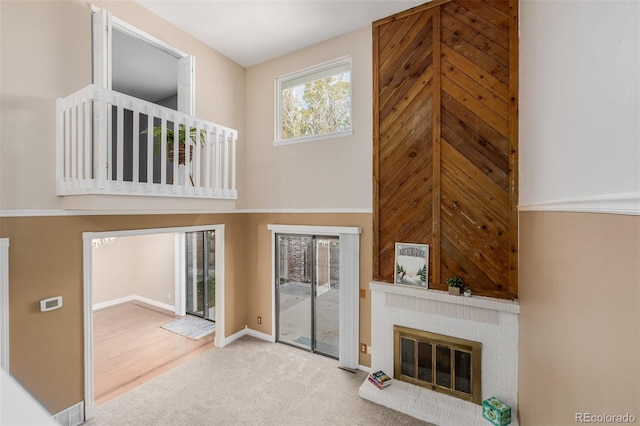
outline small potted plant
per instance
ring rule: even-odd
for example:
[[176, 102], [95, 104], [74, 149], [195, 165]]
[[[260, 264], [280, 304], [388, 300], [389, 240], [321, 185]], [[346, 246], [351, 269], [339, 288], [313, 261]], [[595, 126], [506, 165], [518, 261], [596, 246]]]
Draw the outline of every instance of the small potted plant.
[[463, 294], [465, 297], [471, 297], [472, 292], [470, 287], [465, 285], [464, 289]]
[[[178, 139], [178, 152], [179, 154], [178, 163], [183, 165], [186, 164], [186, 133], [184, 124], [179, 124]], [[189, 132], [190, 136], [190, 148], [189, 163], [193, 157], [193, 153], [198, 138], [201, 144], [204, 145], [206, 138], [206, 132], [203, 130], [200, 131], [199, 139], [197, 136], [197, 128], [191, 127]], [[166, 129], [166, 147], [167, 157], [170, 162], [173, 162], [173, 158], [174, 150], [173, 145], [175, 137], [174, 135], [174, 131], [169, 125]], [[154, 158], [160, 154], [161, 144], [162, 126], [154, 126], [153, 130], [154, 146]], [[143, 134], [147, 133], [147, 128], [141, 132]]]
[[448, 286], [449, 290], [449, 294], [453, 295], [457, 295], [459, 296], [461, 291], [465, 286], [465, 284], [462, 278], [455, 276], [451, 276], [446, 279], [446, 283]]

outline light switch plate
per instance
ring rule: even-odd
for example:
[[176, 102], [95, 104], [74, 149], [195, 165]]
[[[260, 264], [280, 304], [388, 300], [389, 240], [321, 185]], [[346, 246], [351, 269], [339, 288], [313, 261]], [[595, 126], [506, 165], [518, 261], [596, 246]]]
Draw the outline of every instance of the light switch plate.
[[63, 305], [62, 296], [55, 296], [57, 297], [53, 297], [46, 299], [44, 299], [40, 301], [40, 308], [41, 312], [51, 311], [57, 309], [61, 308]]

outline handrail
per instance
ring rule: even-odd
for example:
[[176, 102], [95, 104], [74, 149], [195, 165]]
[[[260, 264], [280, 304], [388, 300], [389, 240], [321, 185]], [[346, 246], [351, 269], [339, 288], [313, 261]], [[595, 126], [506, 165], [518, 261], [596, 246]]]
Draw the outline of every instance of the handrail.
[[[227, 199], [237, 199], [236, 178], [236, 147], [238, 134], [236, 130], [121, 93], [90, 85], [66, 97], [57, 100], [57, 154], [57, 194], [65, 196], [93, 194], [162, 196]], [[172, 135], [179, 135], [177, 143], [172, 143]]]

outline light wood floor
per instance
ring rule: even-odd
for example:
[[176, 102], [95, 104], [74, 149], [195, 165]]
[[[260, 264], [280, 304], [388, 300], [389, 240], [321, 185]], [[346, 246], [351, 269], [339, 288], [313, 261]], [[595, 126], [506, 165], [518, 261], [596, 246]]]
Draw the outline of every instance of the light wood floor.
[[175, 316], [142, 304], [134, 303], [127, 303], [94, 312], [94, 399], [96, 407], [121, 394], [182, 363], [213, 347], [213, 334], [196, 341], [166, 330], [160, 327], [174, 320]]

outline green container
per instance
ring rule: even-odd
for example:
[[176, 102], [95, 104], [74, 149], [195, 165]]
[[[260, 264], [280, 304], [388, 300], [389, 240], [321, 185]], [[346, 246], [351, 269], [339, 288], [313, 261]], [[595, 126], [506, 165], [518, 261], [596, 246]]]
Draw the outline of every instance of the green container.
[[489, 421], [493, 424], [497, 426], [503, 426], [507, 425], [511, 423], [511, 407], [505, 404], [494, 396], [483, 401], [482, 404], [483, 409], [482, 411], [483, 417]]

